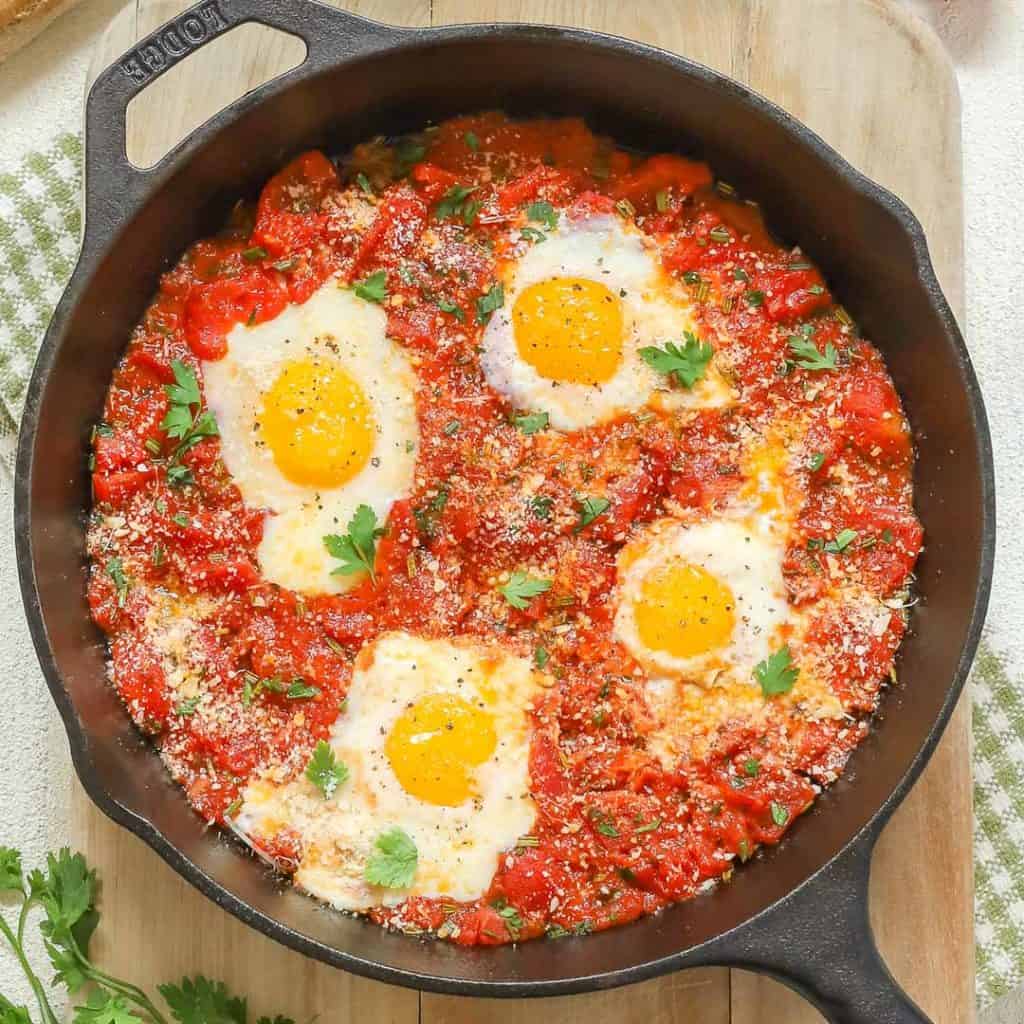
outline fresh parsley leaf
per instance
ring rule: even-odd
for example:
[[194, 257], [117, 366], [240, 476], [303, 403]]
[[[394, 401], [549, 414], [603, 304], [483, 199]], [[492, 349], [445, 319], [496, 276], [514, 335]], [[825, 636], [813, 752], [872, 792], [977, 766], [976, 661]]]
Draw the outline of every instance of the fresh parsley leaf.
[[186, 699], [180, 702], [175, 709], [175, 713], [180, 717], [188, 717], [194, 714], [201, 700], [201, 695], [197, 695]]
[[548, 236], [544, 232], [530, 226], [524, 226], [520, 232], [520, 237], [524, 240], [538, 243], [546, 241]]
[[166, 984], [157, 987], [171, 1009], [172, 1016], [181, 1024], [246, 1024], [247, 1010], [245, 999], [233, 997], [222, 982], [213, 982], [200, 974], [191, 979], [185, 976], [180, 985]]
[[202, 412], [198, 408], [201, 398], [195, 372], [178, 360], [172, 360], [171, 368], [176, 384], [163, 386], [169, 402], [169, 408], [160, 426], [170, 438], [178, 440], [178, 444], [171, 456], [168, 467], [168, 479], [177, 485], [191, 481], [191, 474], [179, 466], [180, 457], [204, 438], [218, 436], [219, 432], [214, 415], [208, 410]]
[[175, 524], [183, 528], [188, 528], [190, 525], [190, 520], [188, 515], [185, 511], [181, 511], [174, 514], [171, 518]]
[[532, 435], [548, 428], [549, 422], [549, 415], [546, 411], [537, 413], [513, 416], [513, 424], [525, 435]]
[[95, 872], [90, 870], [81, 854], [73, 854], [66, 846], [56, 854], [47, 854], [46, 873], [34, 869], [28, 877], [31, 896], [44, 908], [46, 919], [39, 925], [45, 938], [58, 946], [71, 947], [73, 939], [83, 954], [87, 956], [88, 945], [100, 917], [94, 907], [96, 888]]
[[799, 670], [792, 665], [790, 648], [787, 644], [764, 660], [758, 663], [754, 670], [754, 677], [761, 687], [763, 695], [767, 697], [787, 693], [792, 689], [799, 674]]
[[537, 668], [544, 669], [550, 659], [550, 655], [546, 648], [540, 645], [535, 647], [534, 656], [534, 661]]
[[815, 452], [809, 461], [808, 465], [811, 472], [815, 472], [821, 468], [825, 460], [825, 454], [822, 452]]
[[559, 214], [549, 201], [534, 201], [527, 205], [525, 211], [528, 220], [542, 224], [550, 230], [557, 227], [559, 220]]
[[504, 921], [510, 937], [515, 941], [518, 938], [520, 929], [523, 927], [524, 923], [521, 916], [516, 908], [509, 905], [504, 898], [500, 898], [493, 902], [492, 906]]
[[885, 528], [881, 534], [881, 538], [884, 543], [890, 544], [894, 541], [894, 536], [890, 528]]
[[320, 688], [307, 684], [302, 678], [296, 678], [289, 686], [285, 694], [286, 698], [290, 700], [311, 698], [319, 696], [321, 692]]
[[546, 496], [536, 495], [531, 497], [528, 503], [530, 509], [536, 518], [545, 521], [549, 520], [551, 516], [551, 510], [554, 502], [552, 498]]
[[330, 799], [338, 787], [343, 784], [349, 778], [349, 772], [345, 764], [338, 761], [331, 746], [325, 741], [320, 740], [315, 748], [305, 772], [306, 777], [321, 793], [324, 799]]
[[441, 297], [437, 302], [438, 308], [443, 312], [449, 313], [455, 317], [458, 322], [465, 323], [465, 313], [460, 306], [450, 299], [446, 297]]
[[595, 822], [595, 829], [602, 835], [611, 838], [619, 838], [620, 834], [612, 821], [603, 816], [599, 816]]
[[471, 131], [466, 131], [463, 136], [463, 139], [469, 149], [477, 153], [480, 144], [479, 139], [476, 134]]
[[788, 338], [788, 348], [795, 358], [793, 362], [797, 367], [812, 371], [828, 371], [837, 369], [836, 359], [838, 354], [831, 342], [827, 343], [824, 353], [820, 352], [810, 336], [793, 335]]
[[189, 468], [180, 464], [173, 464], [168, 467], [167, 472], [167, 481], [170, 486], [179, 487], [189, 486], [195, 482], [193, 474]]
[[197, 380], [193, 371], [179, 360], [175, 359], [171, 364], [172, 371], [176, 384], [163, 386], [168, 399], [172, 406], [189, 406], [199, 404], [201, 398]]
[[765, 300], [765, 295], [763, 291], [752, 289], [746, 292], [744, 297], [749, 306], [756, 308], [762, 306]]
[[255, 262], [267, 258], [268, 254], [266, 249], [260, 246], [255, 246], [242, 251], [242, 257], [248, 262]]
[[574, 533], [578, 533], [610, 508], [611, 502], [606, 498], [588, 496], [580, 499], [578, 511], [579, 520], [574, 529]]
[[531, 576], [523, 571], [518, 570], [513, 572], [508, 582], [498, 590], [511, 606], [520, 610], [527, 608], [530, 599], [546, 592], [552, 587], [552, 581]]
[[504, 305], [504, 291], [503, 286], [500, 282], [492, 285], [486, 294], [477, 298], [476, 303], [477, 321], [483, 324], [487, 323], [492, 313]]
[[756, 777], [759, 775], [760, 767], [760, 762], [756, 759], [751, 758], [746, 760], [743, 767], [745, 775], [749, 777]]
[[824, 548], [825, 552], [835, 554], [843, 553], [858, 536], [858, 531], [847, 528], [840, 531], [836, 536], [834, 540], [829, 541], [824, 544]]
[[139, 1024], [142, 1018], [133, 1013], [123, 997], [110, 992], [103, 988], [97, 988], [89, 994], [86, 1004], [75, 1007], [73, 1024]]
[[413, 840], [405, 831], [398, 827], [394, 827], [377, 836], [374, 845], [375, 853], [368, 859], [365, 870], [365, 878], [370, 884], [397, 889], [406, 888], [413, 882], [418, 862], [418, 852]]
[[23, 892], [24, 888], [24, 881], [21, 863], [21, 852], [11, 847], [0, 846], [0, 892], [7, 891]]
[[353, 289], [357, 297], [375, 303], [380, 303], [388, 297], [387, 274], [385, 270], [380, 270], [359, 281], [355, 282]]
[[735, 281], [746, 283], [749, 283], [750, 279], [746, 271], [740, 267], [736, 267], [733, 271], [733, 276]]
[[106, 574], [113, 582], [117, 596], [117, 606], [123, 608], [131, 586], [131, 582], [124, 572], [123, 560], [119, 557], [110, 558], [105, 567]]
[[710, 343], [704, 342], [691, 332], [685, 331], [682, 346], [669, 341], [663, 349], [653, 346], [641, 348], [639, 352], [644, 361], [656, 371], [669, 377], [671, 381], [688, 389], [693, 387], [696, 382], [704, 377], [708, 364], [713, 356], [713, 349]]
[[55, 986], [59, 984], [65, 986], [70, 994], [74, 994], [82, 988], [89, 979], [85, 973], [76, 954], [68, 949], [59, 948], [51, 942], [43, 942], [55, 972], [52, 984]]
[[785, 806], [773, 801], [770, 806], [770, 811], [772, 820], [776, 826], [782, 827], [789, 821], [789, 811]]
[[478, 190], [478, 186], [469, 186], [453, 185], [444, 194], [436, 207], [434, 215], [436, 220], [442, 220], [455, 216], [464, 214], [463, 207], [468, 197]]
[[364, 504], [360, 504], [348, 525], [346, 535], [327, 535], [322, 539], [330, 555], [343, 563], [333, 570], [331, 574], [350, 575], [364, 571], [368, 573], [372, 582], [376, 581], [374, 567], [376, 548], [375, 540], [384, 534], [384, 530], [376, 526], [376, 516], [372, 508]]
[[363, 172], [359, 172], [355, 177], [355, 181], [363, 193], [369, 196], [374, 196], [374, 191], [371, 182]]
[[482, 201], [472, 200], [468, 200], [463, 204], [462, 211], [462, 221], [468, 227], [474, 224], [483, 205]]

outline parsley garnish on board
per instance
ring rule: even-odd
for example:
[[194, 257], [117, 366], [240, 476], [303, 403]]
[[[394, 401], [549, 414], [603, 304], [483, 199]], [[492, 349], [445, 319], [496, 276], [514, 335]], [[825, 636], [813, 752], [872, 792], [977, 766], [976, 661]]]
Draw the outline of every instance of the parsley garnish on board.
[[552, 581], [531, 576], [525, 572], [518, 570], [513, 572], [508, 582], [498, 590], [512, 607], [521, 610], [526, 609], [531, 599], [548, 591], [552, 585]]
[[324, 799], [330, 799], [338, 787], [348, 780], [349, 773], [345, 764], [338, 761], [331, 746], [325, 741], [320, 740], [315, 748], [305, 771], [306, 778], [319, 790]]
[[584, 497], [579, 502], [578, 512], [579, 520], [574, 529], [574, 533], [578, 533], [610, 508], [611, 502], [607, 499], [599, 497]]
[[219, 433], [215, 418], [209, 410], [199, 411], [201, 398], [195, 372], [177, 359], [170, 364], [176, 383], [163, 386], [170, 404], [161, 426], [169, 438], [176, 439], [178, 443], [171, 456], [168, 468], [168, 482], [175, 485], [182, 485], [193, 482], [188, 468], [178, 465], [182, 455], [206, 437], [216, 437]]
[[688, 389], [693, 387], [696, 382], [704, 377], [708, 364], [713, 356], [713, 349], [710, 343], [701, 341], [693, 332], [685, 331], [682, 345], [671, 342], [666, 343], [663, 349], [653, 346], [641, 348], [639, 352], [644, 361], [656, 371], [669, 377], [671, 381]]
[[374, 583], [376, 582], [374, 567], [376, 548], [376, 539], [384, 534], [383, 528], [378, 528], [375, 513], [368, 505], [360, 504], [348, 524], [347, 533], [343, 535], [334, 534], [323, 537], [324, 544], [331, 556], [340, 560], [342, 564], [332, 570], [332, 575], [350, 575], [363, 571], [367, 572]]
[[414, 877], [418, 861], [418, 853], [415, 843], [405, 831], [398, 827], [394, 827], [378, 835], [374, 843], [374, 852], [367, 862], [364, 875], [369, 884], [398, 889], [409, 887]]
[[757, 664], [753, 674], [759, 684], [765, 697], [788, 693], [792, 689], [799, 674], [799, 670], [792, 665], [790, 648], [787, 644], [764, 660]]
[[[82, 856], [65, 848], [47, 855], [44, 868], [24, 872], [19, 850], [0, 845], [0, 893], [16, 915], [11, 921], [0, 914], [0, 933], [12, 949], [33, 994], [38, 1010], [38, 1018], [0, 994], [0, 1024], [58, 1024], [62, 1019], [51, 1005], [41, 972], [30, 963], [37, 945], [28, 941], [26, 929], [35, 911], [53, 976], [53, 986], [62, 986], [70, 996], [77, 996], [72, 1024], [170, 1024], [171, 1018], [179, 1024], [249, 1024], [246, 1001], [231, 994], [223, 983], [212, 981], [201, 975], [182, 978], [179, 983], [158, 986], [167, 1006], [166, 1011], [136, 985], [97, 969], [90, 956], [91, 941], [101, 918], [95, 904], [99, 881]], [[256, 1024], [295, 1024], [292, 1020], [279, 1015], [273, 1018], [261, 1017]]]
[[353, 290], [357, 297], [375, 303], [381, 303], [388, 297], [387, 278], [387, 272], [383, 270], [374, 273], [365, 278], [354, 283]]

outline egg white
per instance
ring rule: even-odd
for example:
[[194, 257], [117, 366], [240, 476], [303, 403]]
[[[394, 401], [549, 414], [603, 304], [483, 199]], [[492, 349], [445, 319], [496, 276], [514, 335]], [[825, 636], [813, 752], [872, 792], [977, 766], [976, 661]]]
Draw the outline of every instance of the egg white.
[[[329, 740], [337, 758], [349, 768], [349, 777], [327, 801], [304, 776], [279, 785], [272, 773], [248, 785], [235, 824], [257, 842], [287, 828], [300, 836], [304, 852], [294, 880], [308, 892], [340, 909], [355, 910], [396, 905], [413, 895], [471, 901], [487, 891], [501, 855], [533, 828], [536, 810], [529, 792], [530, 703], [538, 691], [538, 675], [528, 660], [466, 642], [421, 639], [401, 631], [381, 636], [359, 654], [345, 709], [335, 724]], [[476, 794], [459, 806], [439, 806], [413, 797], [402, 788], [384, 751], [385, 740], [400, 715], [425, 694], [456, 694], [490, 714], [498, 740], [493, 756], [474, 770]], [[371, 886], [363, 876], [377, 836], [394, 826], [403, 829], [417, 846], [418, 862], [412, 885], [402, 890]]]
[[[638, 354], [641, 348], [681, 342], [685, 331], [695, 331], [689, 300], [684, 291], [660, 268], [655, 244], [635, 228], [628, 229], [617, 216], [597, 215], [570, 221], [563, 217], [562, 223], [542, 242], [533, 245], [501, 271], [505, 292], [505, 304], [491, 316], [482, 339], [481, 365], [490, 384], [516, 407], [548, 412], [550, 426], [565, 431], [581, 429], [651, 404], [663, 407], [727, 405], [733, 400], [732, 391], [711, 360], [704, 378], [689, 390], [670, 387], [666, 378], [649, 367]], [[622, 361], [613, 376], [601, 384], [583, 384], [546, 379], [519, 355], [515, 340], [512, 312], [521, 291], [541, 281], [567, 277], [583, 278], [603, 285], [620, 299], [624, 332]]]
[[[258, 555], [263, 578], [302, 593], [338, 593], [358, 583], [360, 576], [331, 575], [336, 564], [323, 545], [324, 535], [344, 533], [359, 504], [371, 506], [380, 524], [385, 521], [393, 503], [412, 489], [418, 434], [415, 401], [416, 378], [403, 351], [386, 336], [386, 315], [380, 306], [360, 299], [331, 279], [301, 305], [290, 305], [274, 319], [252, 327], [239, 324], [227, 335], [227, 355], [202, 365], [207, 401], [217, 420], [225, 465], [247, 504], [268, 510]], [[340, 487], [327, 489], [303, 486], [285, 478], [276, 465], [270, 447], [262, 442], [257, 428], [263, 397], [287, 364], [310, 357], [336, 361], [361, 387], [372, 410], [376, 433], [370, 457], [364, 469]]]

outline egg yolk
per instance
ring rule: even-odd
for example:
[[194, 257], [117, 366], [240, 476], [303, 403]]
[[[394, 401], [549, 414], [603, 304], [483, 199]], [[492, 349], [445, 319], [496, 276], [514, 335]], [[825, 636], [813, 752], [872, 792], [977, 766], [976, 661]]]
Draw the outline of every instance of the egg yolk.
[[542, 281], [526, 287], [517, 298], [512, 311], [514, 338], [519, 355], [543, 377], [553, 381], [591, 385], [603, 383], [613, 376], [621, 362], [623, 346], [623, 317], [620, 299], [603, 284], [585, 278], [559, 277]]
[[446, 806], [458, 806], [475, 793], [472, 769], [488, 760], [495, 750], [497, 738], [491, 716], [454, 693], [427, 694], [406, 710], [395, 723], [385, 743], [385, 752], [397, 779], [407, 793], [430, 804]]
[[729, 642], [735, 624], [734, 597], [728, 586], [702, 568], [679, 559], [667, 561], [643, 580], [639, 597], [634, 604], [634, 614], [641, 642], [648, 648], [682, 658], [690, 658], [716, 650]]
[[364, 468], [373, 449], [375, 426], [371, 407], [360, 385], [339, 365], [331, 361], [312, 358], [291, 362], [284, 366], [272, 386], [264, 395], [259, 420], [261, 437], [269, 448], [278, 469], [288, 480], [303, 486], [334, 488], [345, 484]]

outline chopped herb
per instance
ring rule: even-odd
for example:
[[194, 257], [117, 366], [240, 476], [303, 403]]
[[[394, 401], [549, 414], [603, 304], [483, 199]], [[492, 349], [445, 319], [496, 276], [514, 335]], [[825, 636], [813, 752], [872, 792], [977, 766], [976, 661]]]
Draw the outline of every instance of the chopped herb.
[[733, 238], [727, 228], [722, 225], [718, 225], [708, 232], [708, 236], [714, 241], [721, 244], [729, 243]]
[[387, 278], [387, 271], [381, 270], [370, 275], [366, 278], [355, 283], [353, 289], [358, 298], [375, 303], [380, 303], [388, 297]]
[[593, 923], [588, 919], [575, 925], [572, 930], [574, 935], [581, 936], [589, 935], [593, 930]]
[[369, 573], [371, 581], [375, 582], [374, 564], [376, 549], [375, 540], [384, 534], [384, 530], [376, 525], [376, 516], [372, 508], [362, 503], [357, 508], [347, 527], [348, 532], [343, 535], [328, 535], [323, 538], [324, 545], [331, 556], [341, 560], [342, 564], [332, 570], [332, 575], [348, 576], [362, 571]]
[[690, 285], [695, 286], [702, 284], [703, 280], [699, 272], [691, 271], [693, 270], [684, 272], [683, 277], [684, 282]]
[[659, 212], [666, 212], [669, 208], [669, 198], [670, 198], [668, 190], [662, 189], [657, 192], [655, 197], [656, 207]]
[[171, 517], [173, 522], [177, 525], [183, 528], [188, 528], [190, 525], [190, 520], [188, 514], [182, 511], [177, 513]]
[[821, 468], [825, 460], [825, 454], [822, 452], [815, 452], [812, 456], [809, 462], [809, 469], [813, 472], [815, 472]]
[[574, 533], [578, 533], [610, 508], [611, 502], [606, 498], [588, 496], [580, 499], [578, 511], [579, 520], [574, 529]]
[[537, 668], [544, 669], [549, 662], [550, 658], [550, 654], [545, 647], [539, 645], [535, 647], [534, 654], [534, 661]]
[[837, 320], [846, 327], [852, 327], [854, 322], [848, 311], [843, 306], [839, 305], [835, 307], [833, 313], [836, 320]]
[[118, 607], [123, 607], [131, 586], [129, 578], [125, 575], [122, 558], [114, 557], [107, 562], [105, 572], [114, 584], [117, 597]]
[[357, 184], [364, 194], [371, 196], [375, 194], [371, 183], [367, 176], [364, 173], [360, 172], [354, 177]]
[[321, 694], [321, 690], [314, 686], [306, 684], [301, 678], [296, 678], [289, 686], [286, 692], [286, 697], [291, 700], [317, 697]]
[[95, 434], [99, 436], [108, 438], [114, 436], [115, 430], [110, 424], [100, 421], [95, 428]]
[[462, 219], [464, 224], [468, 227], [474, 224], [483, 205], [482, 201], [470, 200], [463, 205], [462, 212]]
[[546, 938], [554, 940], [566, 937], [572, 934], [565, 928], [557, 923], [553, 923], [546, 926], [545, 933]]
[[519, 837], [516, 843], [516, 847], [520, 849], [537, 848], [540, 844], [539, 836], [526, 834]]
[[454, 316], [458, 322], [465, 323], [465, 312], [452, 300], [446, 297], [441, 297], [437, 303], [439, 309]]
[[845, 528], [836, 535], [835, 539], [824, 544], [824, 550], [828, 553], [839, 554], [845, 551], [849, 546], [858, 536], [858, 532], [849, 528]]
[[618, 213], [626, 219], [630, 219], [636, 217], [636, 210], [634, 206], [628, 199], [622, 198], [615, 203], [615, 208]]
[[162, 449], [159, 441], [154, 438], [147, 438], [144, 443], [145, 448], [152, 454], [158, 456], [161, 454]]
[[504, 305], [504, 291], [502, 283], [494, 283], [484, 295], [477, 298], [476, 303], [477, 321], [483, 324], [487, 323], [492, 313]]
[[799, 670], [792, 665], [790, 648], [787, 644], [764, 660], [758, 663], [754, 670], [754, 677], [761, 687], [763, 695], [767, 697], [787, 693], [792, 689], [799, 674]]
[[154, 545], [151, 554], [151, 560], [154, 567], [159, 567], [163, 565], [165, 557], [165, 550], [162, 544], [158, 543]]
[[639, 352], [644, 361], [656, 371], [667, 376], [676, 384], [689, 389], [699, 380], [703, 378], [713, 354], [711, 343], [701, 341], [693, 332], [685, 331], [682, 346], [668, 341], [663, 349], [653, 346], [641, 348]]
[[654, 831], [662, 824], [662, 818], [656, 818], [646, 824], [640, 825], [634, 829], [634, 834], [642, 834]]
[[297, 266], [299, 261], [297, 257], [290, 257], [276, 261], [272, 264], [273, 268], [281, 272], [289, 272]]
[[436, 220], [442, 220], [463, 214], [463, 206], [470, 195], [477, 191], [478, 186], [471, 186], [453, 185], [445, 193], [439, 202], [435, 210], [434, 216]]
[[739, 841], [737, 852], [737, 854], [741, 862], [745, 863], [749, 860], [752, 853], [749, 842], [745, 837]]
[[347, 767], [344, 763], [338, 761], [331, 746], [325, 741], [321, 740], [317, 744], [305, 772], [305, 776], [321, 793], [324, 799], [330, 799], [338, 787], [348, 780], [349, 774]]
[[476, 134], [470, 131], [464, 133], [463, 139], [468, 148], [474, 152], [479, 150], [480, 143]]
[[735, 281], [745, 283], [749, 283], [750, 279], [749, 276], [743, 268], [739, 267], [735, 267], [733, 271], [733, 276]]
[[552, 581], [531, 576], [525, 572], [518, 570], [512, 573], [508, 583], [497, 589], [512, 607], [521, 610], [527, 608], [530, 600], [535, 597], [548, 591], [552, 585]]
[[547, 496], [535, 495], [528, 500], [528, 506], [530, 510], [536, 518], [545, 521], [549, 520], [551, 516], [551, 511], [553, 504], [553, 499]]
[[543, 232], [530, 226], [526, 226], [521, 229], [520, 236], [524, 240], [536, 243], [545, 242], [548, 236]]
[[427, 505], [414, 509], [414, 518], [421, 533], [428, 539], [432, 539], [435, 535], [440, 517], [448, 501], [449, 493], [446, 487], [440, 487], [435, 495]]
[[793, 335], [788, 338], [788, 348], [795, 357], [794, 364], [800, 368], [812, 371], [836, 370], [837, 351], [831, 343], [827, 343], [824, 354], [819, 351], [809, 335]]
[[336, 640], [329, 636], [325, 636], [324, 639], [326, 644], [333, 653], [339, 656], [344, 656], [345, 652], [343, 647]]
[[513, 416], [513, 424], [525, 435], [532, 435], [546, 429], [549, 424], [549, 415], [546, 411], [537, 413]]
[[789, 812], [785, 806], [773, 801], [770, 806], [770, 811], [772, 820], [776, 826], [782, 827], [789, 821]]
[[198, 383], [194, 372], [180, 361], [175, 359], [170, 363], [176, 383], [163, 386], [169, 401], [169, 408], [160, 426], [170, 438], [178, 440], [178, 444], [171, 456], [171, 465], [176, 464], [182, 455], [206, 437], [218, 436], [217, 424], [210, 410], [200, 411], [199, 407], [201, 399]]
[[167, 480], [169, 485], [173, 487], [182, 487], [194, 484], [194, 476], [189, 468], [180, 464], [173, 464], [168, 466], [167, 471]]
[[515, 907], [510, 906], [504, 898], [500, 898], [492, 903], [492, 906], [503, 919], [510, 936], [515, 941], [518, 937], [519, 931], [523, 926], [524, 922]]
[[526, 206], [525, 212], [528, 220], [545, 225], [549, 230], [553, 230], [559, 223], [559, 214], [550, 202], [541, 200], [532, 202]]
[[249, 262], [255, 262], [266, 258], [268, 254], [265, 248], [258, 246], [254, 246], [243, 251], [242, 255], [245, 260]]
[[745, 761], [743, 767], [744, 773], [749, 777], [756, 777], [759, 775], [760, 767], [760, 762], [756, 759], [751, 758]]
[[426, 152], [425, 146], [414, 139], [399, 139], [394, 148], [396, 159], [396, 172], [398, 177], [405, 177], [414, 165], [422, 161]]
[[458, 433], [461, 427], [461, 421], [457, 419], [453, 419], [448, 421], [443, 429], [443, 433], [447, 436], [451, 437]]
[[715, 187], [716, 191], [722, 196], [728, 198], [734, 196], [736, 191], [735, 187], [729, 183], [720, 180], [716, 182]]
[[595, 829], [602, 835], [611, 838], [619, 838], [620, 834], [612, 821], [602, 815], [595, 815]]
[[821, 285], [816, 284], [809, 286], [808, 293], [818, 296], [824, 294], [825, 289]]
[[364, 875], [370, 884], [397, 889], [406, 888], [411, 884], [415, 875], [418, 861], [418, 851], [412, 838], [401, 828], [394, 827], [377, 836], [374, 843], [375, 852], [367, 862]]
[[604, 708], [598, 708], [592, 716], [592, 724], [597, 728], [603, 727], [606, 722], [607, 716], [607, 710]]
[[244, 802], [242, 797], [237, 797], [225, 810], [223, 814], [224, 818], [229, 819], [234, 817], [242, 807]]
[[754, 289], [746, 291], [744, 297], [749, 306], [756, 308], [762, 306], [765, 300], [765, 295], [763, 291]]
[[882, 531], [881, 536], [881, 540], [885, 543], [890, 544], [893, 542], [894, 536], [892, 532], [888, 527]]
[[175, 713], [180, 717], [188, 717], [194, 714], [201, 700], [201, 696], [197, 695], [186, 699], [179, 703], [175, 709]]

